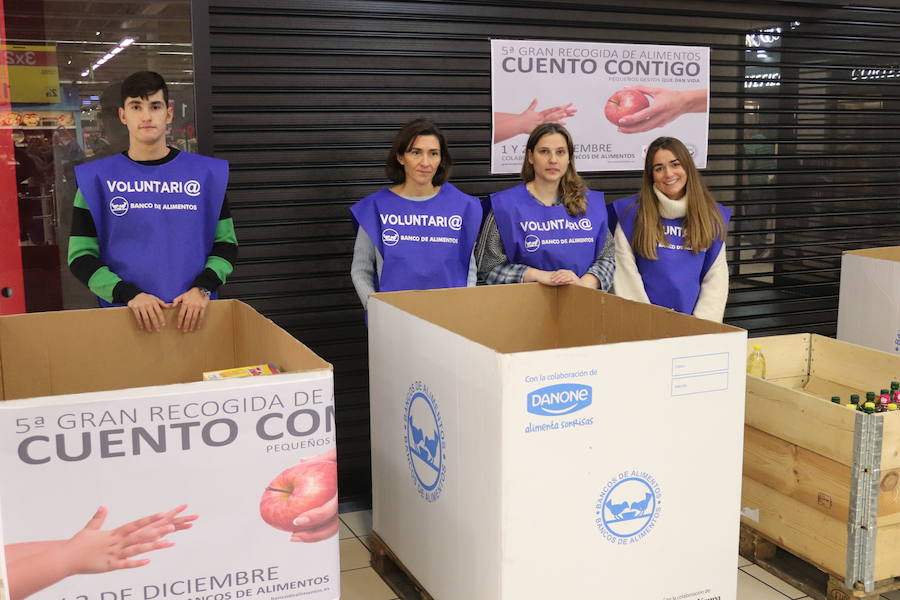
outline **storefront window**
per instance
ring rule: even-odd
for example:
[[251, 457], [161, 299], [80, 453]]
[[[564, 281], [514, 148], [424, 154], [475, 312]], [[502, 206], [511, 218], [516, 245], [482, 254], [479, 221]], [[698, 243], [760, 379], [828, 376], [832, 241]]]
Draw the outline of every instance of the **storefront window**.
[[74, 166], [127, 149], [127, 131], [118, 118], [119, 86], [123, 79], [137, 70], [158, 71], [167, 81], [175, 117], [167, 135], [169, 145], [185, 150], [196, 150], [193, 85], [193, 65], [189, 0], [162, 1], [142, 0], [87, 2], [76, 0], [0, 0], [0, 40], [5, 51], [5, 63], [0, 70], [0, 153], [4, 157], [0, 179], [0, 314], [96, 306], [96, 298], [69, 273], [66, 263], [72, 208], [76, 190]]

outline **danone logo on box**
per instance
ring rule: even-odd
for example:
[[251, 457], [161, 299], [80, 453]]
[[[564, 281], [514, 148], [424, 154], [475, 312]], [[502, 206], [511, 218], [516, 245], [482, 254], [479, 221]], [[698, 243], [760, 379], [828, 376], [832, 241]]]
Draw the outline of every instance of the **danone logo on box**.
[[589, 385], [570, 383], [564, 383], [541, 388], [528, 393], [527, 398], [527, 411], [533, 414], [547, 416], [558, 416], [573, 413], [590, 406], [592, 402], [592, 389]]

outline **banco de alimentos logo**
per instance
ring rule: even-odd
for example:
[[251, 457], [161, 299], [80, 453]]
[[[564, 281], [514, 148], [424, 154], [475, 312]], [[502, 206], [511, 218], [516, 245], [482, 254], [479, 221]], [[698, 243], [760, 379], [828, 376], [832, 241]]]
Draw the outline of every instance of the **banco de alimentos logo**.
[[394, 246], [398, 243], [400, 239], [400, 235], [396, 230], [392, 229], [385, 229], [382, 233], [382, 241], [385, 246]]
[[618, 544], [634, 543], [642, 539], [652, 531], [658, 521], [661, 510], [661, 490], [659, 484], [652, 475], [644, 471], [628, 470], [620, 473], [607, 482], [594, 507], [595, 516], [594, 521], [598, 529], [605, 539], [611, 543]]
[[442, 491], [446, 475], [446, 445], [443, 427], [437, 401], [426, 385], [420, 381], [416, 381], [409, 388], [404, 409], [404, 444], [413, 483], [420, 495], [428, 502], [433, 502], [438, 499]]
[[117, 196], [112, 198], [109, 202], [109, 207], [112, 214], [116, 216], [121, 216], [125, 215], [128, 211], [129, 207], [129, 203], [127, 199], [122, 196]]

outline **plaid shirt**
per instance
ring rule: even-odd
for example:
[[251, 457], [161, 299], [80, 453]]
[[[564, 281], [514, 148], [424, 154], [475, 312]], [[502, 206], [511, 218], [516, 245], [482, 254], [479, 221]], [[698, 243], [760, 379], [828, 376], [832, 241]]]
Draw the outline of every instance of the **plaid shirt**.
[[[486, 219], [475, 250], [475, 256], [478, 267], [478, 282], [489, 285], [500, 284], [522, 283], [524, 279], [524, 274], [528, 266], [523, 264], [511, 263], [505, 253], [497, 226], [492, 211]], [[608, 291], [612, 286], [615, 270], [615, 249], [613, 236], [607, 232], [605, 243], [587, 273], [594, 275], [600, 281], [599, 290]], [[557, 198], [556, 205], [561, 204], [561, 199]]]

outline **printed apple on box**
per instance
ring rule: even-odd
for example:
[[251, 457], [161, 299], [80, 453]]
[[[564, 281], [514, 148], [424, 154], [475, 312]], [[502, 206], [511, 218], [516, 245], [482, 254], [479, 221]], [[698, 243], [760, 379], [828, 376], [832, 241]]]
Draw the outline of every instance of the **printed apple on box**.
[[333, 386], [330, 369], [268, 377], [172, 385], [121, 391], [0, 402], [0, 465], [5, 479], [0, 495], [5, 575], [12, 600], [228, 600], [282, 597], [327, 600], [339, 598], [338, 532]]

